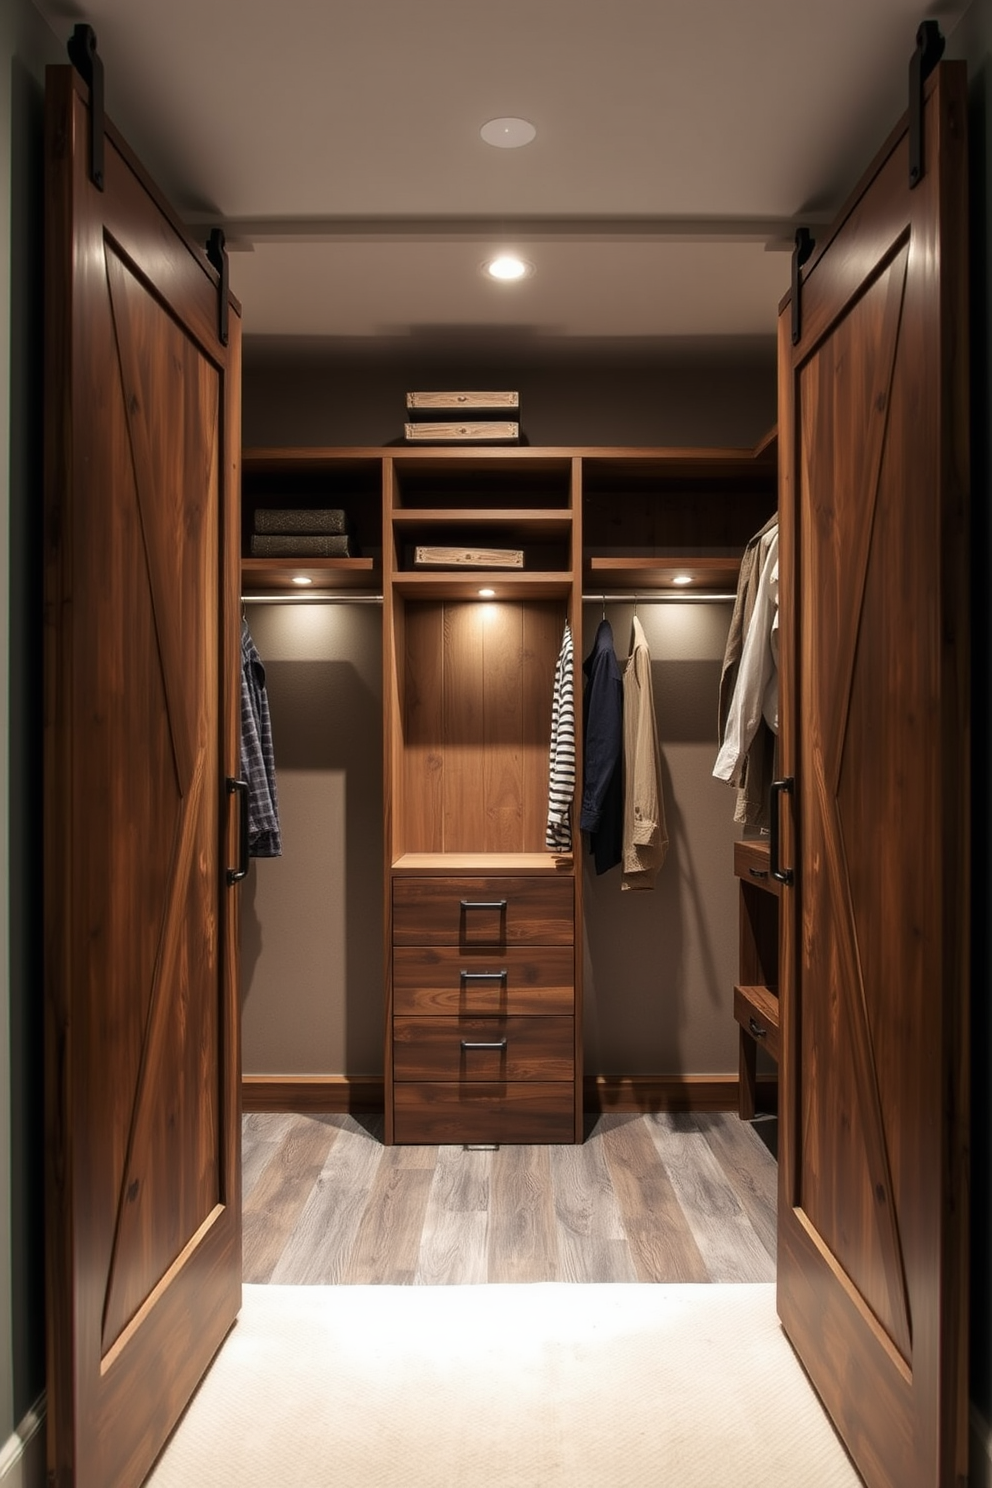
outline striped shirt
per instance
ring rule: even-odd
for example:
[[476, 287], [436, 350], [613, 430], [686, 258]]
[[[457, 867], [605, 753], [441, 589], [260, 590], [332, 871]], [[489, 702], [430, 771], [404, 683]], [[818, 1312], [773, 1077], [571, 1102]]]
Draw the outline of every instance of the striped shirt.
[[248, 805], [249, 817], [248, 852], [253, 857], [276, 857], [281, 855], [281, 841], [278, 814], [272, 734], [265, 683], [265, 670], [250, 634], [247, 623], [243, 621], [241, 640], [241, 776], [248, 784]]
[[571, 817], [575, 783], [575, 735], [573, 645], [570, 624], [566, 621], [554, 677], [549, 772], [549, 800], [546, 847], [554, 852], [569, 852], [572, 846]]

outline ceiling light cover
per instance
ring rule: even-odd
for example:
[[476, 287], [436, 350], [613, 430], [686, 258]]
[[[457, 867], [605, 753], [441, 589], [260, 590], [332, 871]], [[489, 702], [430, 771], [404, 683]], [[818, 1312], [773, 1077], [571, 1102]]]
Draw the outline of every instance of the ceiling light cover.
[[692, 576], [685, 574], [680, 574], [673, 576], [672, 581], [673, 585], [682, 586], [686, 586], [692, 584]]
[[528, 144], [536, 137], [536, 127], [528, 121], [517, 117], [502, 117], [490, 120], [482, 126], [480, 133], [483, 140], [494, 147], [505, 149], [519, 148]]
[[293, 577], [292, 581], [295, 585], [302, 586], [307, 586], [311, 585], [313, 581], [310, 577], [297, 575]]
[[505, 282], [509, 282], [528, 277], [533, 273], [533, 266], [513, 254], [501, 254], [486, 263], [485, 270], [489, 277]]

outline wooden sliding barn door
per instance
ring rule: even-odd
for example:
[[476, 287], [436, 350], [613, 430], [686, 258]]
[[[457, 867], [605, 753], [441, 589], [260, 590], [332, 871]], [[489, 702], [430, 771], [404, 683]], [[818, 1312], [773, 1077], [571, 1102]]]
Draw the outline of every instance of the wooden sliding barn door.
[[235, 844], [225, 777], [237, 774], [238, 534], [240, 319], [233, 305], [227, 346], [218, 339], [218, 281], [124, 145], [108, 125], [102, 192], [90, 180], [88, 89], [68, 66], [48, 73], [46, 131], [46, 353], [45, 756], [47, 1221], [49, 1481], [61, 1488], [131, 1488], [141, 1482], [240, 1307], [239, 1051], [234, 897], [224, 871]]
[[967, 253], [964, 68], [940, 67], [928, 82], [924, 117], [925, 176], [911, 191], [906, 127], [898, 129], [808, 266], [801, 290], [801, 339], [793, 345], [791, 302], [780, 322], [782, 774], [795, 782], [780, 795], [781, 869], [796, 876], [783, 890], [783, 1091], [780, 1159], [778, 1304], [784, 1326], [869, 1488], [941, 1488], [966, 1482], [966, 1052], [968, 873]]

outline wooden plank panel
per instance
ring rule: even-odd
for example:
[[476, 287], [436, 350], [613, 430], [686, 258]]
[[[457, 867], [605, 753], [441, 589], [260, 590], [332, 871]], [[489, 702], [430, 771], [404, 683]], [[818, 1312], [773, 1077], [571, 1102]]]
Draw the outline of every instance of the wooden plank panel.
[[274, 1153], [255, 1187], [251, 1211], [245, 1213], [243, 1224], [243, 1256], [244, 1280], [249, 1283], [264, 1283], [269, 1281], [321, 1171], [339, 1131], [334, 1125], [318, 1118], [297, 1118]]
[[606, 1117], [597, 1126], [638, 1282], [699, 1283], [709, 1281], [707, 1268], [655, 1144], [643, 1120]]
[[544, 846], [548, 812], [549, 760], [553, 687], [556, 662], [561, 646], [565, 613], [564, 603], [530, 603], [524, 607], [521, 679], [523, 705], [521, 779], [523, 841], [527, 850], [538, 850]]
[[[395, 945], [412, 944], [486, 945], [521, 944], [541, 945], [570, 944], [573, 938], [573, 884], [571, 878], [505, 876], [492, 878], [396, 878], [393, 882], [393, 940]], [[493, 904], [494, 909], [462, 909], [463, 899], [473, 904]]]
[[482, 676], [483, 687], [482, 788], [486, 817], [482, 847], [487, 851], [520, 851], [524, 849], [521, 769], [522, 757], [523, 674], [522, 670], [523, 618], [526, 605], [507, 603], [479, 605], [484, 642]]
[[727, 1181], [734, 1190], [755, 1232], [774, 1262], [777, 1252], [777, 1170], [762, 1139], [748, 1122], [723, 1120], [708, 1113], [700, 1113], [694, 1118], [718, 1161]]
[[402, 637], [402, 743], [399, 775], [401, 790], [391, 804], [395, 820], [394, 840], [402, 844], [404, 851], [440, 852], [444, 849], [443, 817], [445, 754], [443, 740], [443, 606], [427, 602], [405, 606], [400, 630]]
[[415, 1281], [424, 1225], [437, 1153], [435, 1148], [409, 1147], [391, 1147], [384, 1150], [351, 1248], [338, 1270], [339, 1282], [343, 1284], [370, 1284], [409, 1285]]
[[443, 688], [442, 719], [444, 762], [443, 819], [443, 844], [445, 852], [477, 849], [487, 839], [481, 742], [483, 737], [485, 633], [481, 605], [468, 603], [447, 603], [443, 612]]
[[488, 1243], [490, 1179], [492, 1152], [467, 1152], [458, 1147], [446, 1146], [439, 1149], [424, 1225], [416, 1282], [421, 1285], [468, 1284], [485, 1283], [488, 1278]]
[[555, 1147], [551, 1155], [551, 1170], [562, 1280], [573, 1282], [632, 1282], [638, 1278], [629, 1247], [626, 1233], [600, 1143], [587, 1144]]
[[520, 1283], [560, 1280], [557, 1225], [555, 1219], [550, 1164], [551, 1147], [514, 1145], [501, 1148], [493, 1157], [490, 1181], [490, 1211], [488, 1235], [488, 1281], [495, 1283]]
[[[572, 1080], [574, 1068], [573, 1045], [574, 1025], [572, 1017], [414, 1017], [393, 1018], [393, 1068], [395, 1080], [457, 1080], [480, 1081], [525, 1080]], [[501, 1048], [477, 1047], [501, 1043]]]
[[649, 1128], [713, 1282], [769, 1282], [775, 1280], [775, 1266], [753, 1229], [735, 1194], [727, 1188], [720, 1167], [694, 1117], [688, 1115], [656, 1116], [648, 1118]]
[[[539, 947], [500, 946], [496, 953], [489, 947], [396, 945], [393, 955], [393, 1011], [398, 1014], [482, 1016], [486, 1014], [523, 1015], [570, 1014], [573, 1006], [573, 949], [571, 945]], [[463, 979], [463, 970], [471, 974]]]
[[395, 1087], [395, 1138], [397, 1142], [428, 1143], [524, 1142], [529, 1143], [563, 1142], [571, 1140], [573, 1121], [573, 1087], [571, 1082], [543, 1082], [463, 1083], [398, 1083]]
[[350, 1118], [331, 1118], [339, 1128], [338, 1136], [301, 1212], [299, 1220], [271, 1276], [273, 1284], [308, 1285], [332, 1285], [338, 1283], [356, 1239], [384, 1149]]

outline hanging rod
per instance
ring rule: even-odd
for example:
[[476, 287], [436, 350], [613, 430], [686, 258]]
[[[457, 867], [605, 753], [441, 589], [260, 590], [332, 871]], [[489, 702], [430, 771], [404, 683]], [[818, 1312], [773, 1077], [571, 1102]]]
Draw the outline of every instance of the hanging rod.
[[662, 591], [652, 590], [646, 591], [615, 593], [591, 592], [582, 594], [582, 602], [588, 604], [597, 603], [608, 604], [619, 603], [638, 604], [666, 602], [691, 603], [734, 603], [736, 596], [725, 592], [707, 591], [686, 592], [682, 590]]
[[302, 591], [297, 593], [293, 592], [242, 594], [240, 602], [255, 604], [383, 604], [383, 594], [351, 593], [347, 591]]

